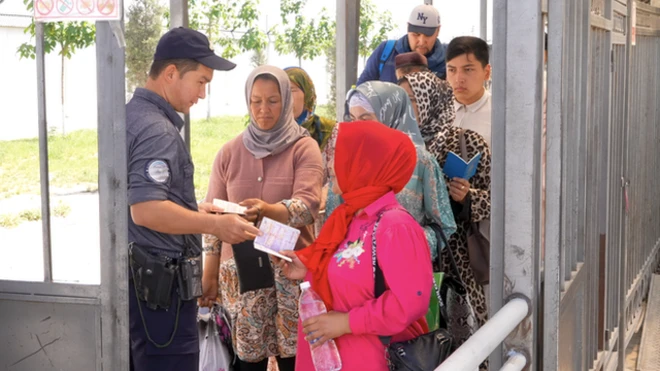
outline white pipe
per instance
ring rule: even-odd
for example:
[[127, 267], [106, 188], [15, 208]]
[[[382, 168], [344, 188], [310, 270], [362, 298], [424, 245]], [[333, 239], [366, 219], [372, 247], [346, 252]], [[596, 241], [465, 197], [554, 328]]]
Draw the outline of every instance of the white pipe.
[[505, 305], [434, 371], [452, 371], [473, 370], [478, 367], [480, 363], [484, 361], [521, 322], [527, 316], [529, 309], [527, 301], [521, 298], [514, 298]]
[[508, 355], [508, 360], [502, 367], [499, 371], [522, 371], [527, 364], [527, 359], [525, 355], [521, 353], [515, 351], [511, 351]]

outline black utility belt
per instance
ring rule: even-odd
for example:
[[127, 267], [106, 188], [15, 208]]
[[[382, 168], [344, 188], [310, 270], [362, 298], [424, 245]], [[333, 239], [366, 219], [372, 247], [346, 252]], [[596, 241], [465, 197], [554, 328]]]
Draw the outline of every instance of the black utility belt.
[[173, 286], [176, 279], [179, 298], [183, 301], [194, 300], [202, 295], [202, 264], [201, 255], [193, 257], [183, 256], [175, 259], [161, 254], [154, 254], [146, 248], [130, 242], [129, 247], [129, 263], [138, 299], [146, 302], [147, 307], [153, 310], [160, 308], [166, 309], [170, 307]]

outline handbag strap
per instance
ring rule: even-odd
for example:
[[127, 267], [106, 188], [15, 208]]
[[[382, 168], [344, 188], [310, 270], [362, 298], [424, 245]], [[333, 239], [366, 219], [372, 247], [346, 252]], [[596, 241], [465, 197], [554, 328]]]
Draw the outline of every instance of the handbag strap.
[[[409, 213], [405, 208], [395, 207], [394, 208], [386, 209], [380, 212], [372, 232], [372, 264], [375, 286], [375, 298], [380, 297], [386, 290], [384, 275], [377, 261], [377, 240], [376, 235], [379, 224], [384, 214], [389, 211], [394, 210], [400, 210]], [[441, 312], [445, 312], [445, 307], [440, 293], [440, 289], [434, 279], [432, 279], [435, 293], [440, 304], [440, 308]], [[379, 338], [386, 347], [390, 344], [392, 336], [379, 336]], [[446, 245], [446, 239], [443, 234], [443, 240]]]
[[442, 230], [442, 229], [437, 223], [433, 223], [429, 225], [433, 230], [438, 237], [437, 248], [437, 263], [438, 267], [442, 267], [441, 254], [441, 240], [446, 248], [451, 272], [455, 279], [463, 283], [457, 265], [454, 254], [449, 245], [446, 236]]
[[469, 160], [467, 150], [465, 135], [465, 131], [463, 129], [459, 129], [459, 142], [461, 154], [461, 156], [464, 161], [468, 161]]

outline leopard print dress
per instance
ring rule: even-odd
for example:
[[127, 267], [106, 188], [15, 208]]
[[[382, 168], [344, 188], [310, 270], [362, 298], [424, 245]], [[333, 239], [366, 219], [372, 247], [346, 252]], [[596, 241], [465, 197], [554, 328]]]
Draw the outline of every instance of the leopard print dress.
[[[451, 125], [454, 119], [453, 94], [447, 83], [431, 73], [425, 72], [408, 74], [405, 78], [409, 83], [418, 107], [420, 128], [428, 149], [437, 159], [442, 169], [444, 167], [448, 153], [461, 154], [460, 143], [460, 134], [464, 135], [469, 159], [481, 151], [482, 156], [474, 177], [470, 179], [471, 187], [469, 192], [470, 204], [470, 210], [465, 210], [456, 217], [457, 231], [449, 239], [448, 243], [458, 266], [459, 273], [466, 286], [470, 302], [476, 315], [479, 327], [487, 321], [488, 316], [487, 305], [483, 286], [477, 284], [470, 266], [467, 244], [467, 233], [471, 222], [476, 222], [490, 218], [491, 153], [488, 145], [482, 136], [472, 130], [462, 130]], [[443, 271], [449, 269], [448, 250], [443, 249]], [[446, 178], [448, 184], [450, 179]]]

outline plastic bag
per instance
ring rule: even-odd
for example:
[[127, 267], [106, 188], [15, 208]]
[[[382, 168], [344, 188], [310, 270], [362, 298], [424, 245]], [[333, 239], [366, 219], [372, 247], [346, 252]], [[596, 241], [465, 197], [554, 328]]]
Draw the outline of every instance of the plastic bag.
[[233, 358], [231, 354], [229, 346], [226, 341], [226, 329], [221, 329], [219, 322], [225, 322], [218, 319], [223, 318], [217, 312], [213, 312], [209, 315], [198, 315], [198, 329], [200, 342], [199, 371], [231, 371]]

